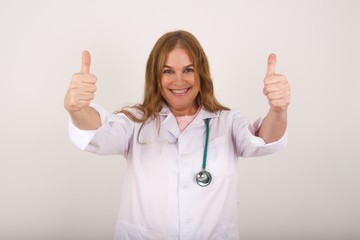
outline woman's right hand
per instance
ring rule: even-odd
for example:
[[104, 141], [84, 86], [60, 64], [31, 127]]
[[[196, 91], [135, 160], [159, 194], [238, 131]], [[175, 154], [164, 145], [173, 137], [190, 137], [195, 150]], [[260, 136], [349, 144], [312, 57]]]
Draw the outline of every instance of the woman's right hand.
[[96, 90], [96, 83], [97, 79], [96, 76], [90, 73], [90, 69], [91, 57], [89, 52], [85, 50], [82, 54], [82, 64], [81, 71], [74, 74], [71, 81], [64, 100], [64, 106], [67, 111], [72, 114], [81, 110], [85, 108], [89, 107], [91, 101], [94, 99]]
[[97, 79], [96, 76], [90, 73], [90, 67], [91, 59], [89, 51], [83, 51], [82, 56], [82, 67], [80, 72], [73, 75], [70, 85], [65, 96], [64, 103], [64, 108], [68, 111], [74, 125], [80, 129], [85, 130], [93, 130], [98, 129], [101, 125], [101, 121], [100, 117], [98, 113], [94, 108], [90, 107], [90, 103], [94, 98], [96, 90], [96, 83]]

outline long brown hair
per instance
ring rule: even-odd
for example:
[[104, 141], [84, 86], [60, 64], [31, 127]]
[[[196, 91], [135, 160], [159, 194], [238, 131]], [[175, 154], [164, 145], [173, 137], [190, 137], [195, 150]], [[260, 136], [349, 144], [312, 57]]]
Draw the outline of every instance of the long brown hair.
[[[213, 83], [211, 78], [209, 64], [205, 52], [197, 39], [190, 33], [186, 31], [181, 30], [177, 31], [169, 32], [160, 37], [154, 46], [147, 61], [145, 80], [145, 90], [143, 103], [130, 107], [125, 107], [114, 113], [123, 113], [136, 122], [145, 122], [150, 117], [157, 117], [162, 108], [163, 104], [167, 101], [162, 97], [161, 83], [161, 79], [163, 71], [163, 67], [167, 56], [175, 47], [180, 47], [186, 49], [194, 65], [195, 71], [199, 74], [200, 84], [200, 90], [197, 99], [198, 104], [211, 112], [215, 112], [221, 110], [228, 110], [230, 109], [220, 104], [216, 99], [214, 94]], [[136, 117], [128, 108], [134, 108], [141, 111], [143, 113], [141, 118]]]

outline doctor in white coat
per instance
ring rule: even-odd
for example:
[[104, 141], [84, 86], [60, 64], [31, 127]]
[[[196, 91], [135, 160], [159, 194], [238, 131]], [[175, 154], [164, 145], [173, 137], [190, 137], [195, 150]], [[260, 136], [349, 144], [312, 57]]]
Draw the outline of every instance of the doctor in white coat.
[[115, 114], [111, 114], [92, 102], [96, 89], [96, 76], [90, 73], [90, 52], [83, 51], [81, 72], [74, 74], [65, 97], [64, 105], [69, 114], [69, 130], [70, 138], [80, 149], [98, 154], [118, 154], [124, 156], [127, 162], [118, 220], [116, 226], [115, 239], [178, 240], [214, 240], [218, 239], [235, 240], [239, 239], [237, 216], [237, 161], [238, 157], [260, 156], [276, 152], [286, 145], [287, 109], [290, 102], [290, 86], [285, 76], [275, 72], [276, 56], [271, 53], [268, 58], [268, 64], [263, 91], [269, 101], [269, 113], [253, 123], [239, 113], [220, 104], [215, 98], [207, 58], [199, 42], [191, 33], [184, 31], [173, 31], [165, 34], [159, 38], [150, 54], [147, 64], [144, 100], [142, 104], [123, 108]]

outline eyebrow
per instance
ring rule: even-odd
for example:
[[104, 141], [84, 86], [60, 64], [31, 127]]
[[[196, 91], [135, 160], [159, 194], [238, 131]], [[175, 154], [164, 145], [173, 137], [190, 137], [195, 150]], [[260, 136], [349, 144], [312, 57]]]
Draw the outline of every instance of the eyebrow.
[[[188, 65], [183, 67], [183, 69], [189, 68], [190, 67], [194, 67], [194, 64], [190, 64]], [[165, 68], [175, 69], [173, 67], [166, 65], [164, 65], [164, 69]]]

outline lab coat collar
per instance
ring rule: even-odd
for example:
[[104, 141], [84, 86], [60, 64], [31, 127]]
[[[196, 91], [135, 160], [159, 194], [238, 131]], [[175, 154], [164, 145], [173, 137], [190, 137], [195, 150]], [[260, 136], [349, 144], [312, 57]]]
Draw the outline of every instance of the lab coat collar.
[[[161, 120], [161, 125], [171, 132], [174, 136], [179, 137], [181, 133], [179, 128], [175, 117], [168, 106], [164, 103], [163, 106], [160, 112], [159, 113]], [[201, 108], [199, 112], [195, 118], [185, 131], [189, 130], [193, 128], [200, 127], [205, 125], [205, 123], [204, 119], [211, 118], [209, 119], [215, 118], [220, 116], [220, 112], [210, 112], [206, 110], [202, 105]], [[210, 123], [211, 125], [211, 120]]]
[[[199, 112], [194, 120], [194, 121], [198, 119], [199, 120], [203, 120], [208, 118], [212, 119], [211, 118], [219, 117], [220, 116], [220, 112], [219, 111], [215, 112], [210, 112], [207, 110], [202, 106]], [[168, 106], [165, 104], [163, 104], [163, 106], [160, 112], [159, 111], [159, 115], [165, 117], [165, 119], [171, 115], [175, 118], [175, 117]]]

